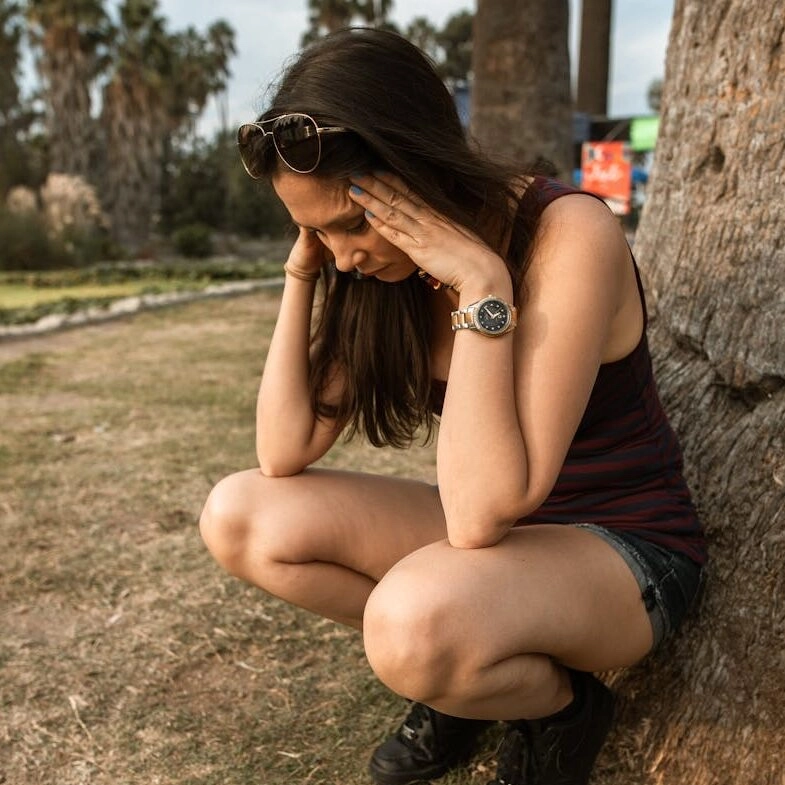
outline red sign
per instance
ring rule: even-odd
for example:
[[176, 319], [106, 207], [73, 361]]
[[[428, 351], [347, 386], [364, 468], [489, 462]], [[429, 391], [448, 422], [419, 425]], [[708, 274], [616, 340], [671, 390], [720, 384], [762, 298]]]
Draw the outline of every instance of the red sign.
[[582, 188], [603, 198], [616, 215], [627, 215], [630, 211], [632, 166], [627, 142], [585, 142], [582, 146]]

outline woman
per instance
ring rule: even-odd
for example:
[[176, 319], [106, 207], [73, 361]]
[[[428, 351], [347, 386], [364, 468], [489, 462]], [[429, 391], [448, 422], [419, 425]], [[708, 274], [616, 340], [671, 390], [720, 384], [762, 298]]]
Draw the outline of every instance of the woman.
[[[612, 720], [613, 695], [592, 673], [635, 664], [679, 626], [695, 595], [706, 554], [703, 535], [681, 473], [680, 450], [657, 399], [645, 335], [645, 306], [637, 269], [616, 220], [601, 201], [529, 172], [523, 175], [484, 158], [465, 141], [451, 96], [420, 51], [392, 33], [346, 30], [308, 48], [285, 74], [267, 112], [239, 132], [240, 151], [250, 176], [269, 179], [300, 232], [288, 259], [282, 300], [259, 391], [257, 414], [258, 468], [227, 477], [211, 493], [201, 519], [202, 536], [215, 559], [231, 573], [287, 601], [361, 630], [369, 663], [382, 682], [413, 703], [399, 731], [374, 751], [369, 768], [380, 785], [399, 785], [438, 777], [460, 762], [489, 721], [506, 722], [495, 782], [499, 785], [585, 784]], [[437, 487], [405, 479], [310, 469], [343, 432], [362, 432], [373, 444], [401, 446], [433, 427], [438, 416]], [[319, 285], [321, 307], [312, 332], [312, 310]]]

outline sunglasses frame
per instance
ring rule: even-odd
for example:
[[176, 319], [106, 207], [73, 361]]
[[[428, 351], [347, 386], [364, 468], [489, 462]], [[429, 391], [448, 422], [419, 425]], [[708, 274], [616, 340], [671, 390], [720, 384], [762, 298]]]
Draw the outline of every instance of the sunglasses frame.
[[[238, 129], [237, 136], [237, 142], [243, 167], [250, 177], [254, 179], [261, 179], [261, 177], [253, 174], [250, 169], [242, 150], [249, 145], [241, 143], [240, 137], [244, 129], [254, 128], [256, 132], [261, 132], [263, 137], [272, 136], [273, 145], [280, 160], [292, 171], [302, 174], [309, 174], [317, 168], [321, 159], [321, 135], [328, 133], [343, 133], [352, 130], [342, 126], [321, 126], [308, 113], [292, 112], [258, 122], [243, 123]], [[303, 118], [311, 123], [316, 132], [316, 141], [317, 145], [315, 162], [312, 167], [305, 169], [296, 168], [286, 157], [279, 146], [275, 131], [275, 123], [290, 117]], [[310, 137], [306, 136], [303, 141]]]

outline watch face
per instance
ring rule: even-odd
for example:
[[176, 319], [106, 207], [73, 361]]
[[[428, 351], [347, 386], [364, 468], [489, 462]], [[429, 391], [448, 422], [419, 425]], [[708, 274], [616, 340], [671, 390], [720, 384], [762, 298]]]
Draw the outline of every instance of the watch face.
[[489, 298], [482, 301], [478, 307], [475, 316], [475, 322], [479, 330], [491, 335], [503, 333], [509, 325], [511, 320], [511, 313], [509, 308], [506, 303], [498, 299]]

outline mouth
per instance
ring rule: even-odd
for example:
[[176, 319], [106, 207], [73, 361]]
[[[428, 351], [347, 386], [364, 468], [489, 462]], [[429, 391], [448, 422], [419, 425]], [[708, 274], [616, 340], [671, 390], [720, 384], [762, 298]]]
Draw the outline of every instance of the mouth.
[[354, 279], [361, 280], [377, 276], [379, 272], [381, 272], [386, 268], [381, 267], [374, 270], [368, 271], [360, 270], [359, 268], [355, 268], [352, 273]]

